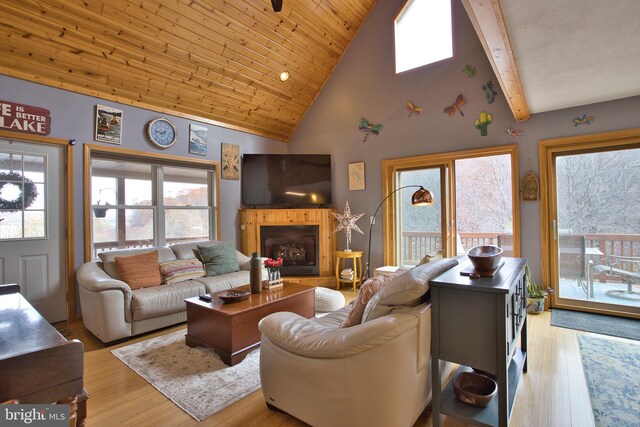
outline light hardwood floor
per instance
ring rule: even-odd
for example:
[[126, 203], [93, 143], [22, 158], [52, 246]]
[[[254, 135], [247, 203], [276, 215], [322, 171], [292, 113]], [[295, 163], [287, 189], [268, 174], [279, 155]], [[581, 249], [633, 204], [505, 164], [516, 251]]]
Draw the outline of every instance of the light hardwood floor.
[[[305, 424], [285, 414], [270, 411], [266, 408], [261, 391], [257, 391], [214, 415], [199, 424], [111, 354], [112, 349], [184, 328], [185, 324], [141, 336], [122, 344], [106, 348], [84, 328], [81, 322], [67, 325], [72, 337], [80, 339], [85, 344], [85, 387], [91, 396], [88, 402], [88, 426], [261, 426], [300, 426]], [[516, 401], [511, 421], [511, 426], [571, 426], [590, 427], [594, 425], [588, 393], [582, 367], [576, 336], [584, 332], [550, 326], [550, 312], [535, 316], [529, 315], [529, 360], [528, 373], [524, 374], [518, 388]], [[417, 421], [415, 426], [432, 426], [431, 410], [429, 406]], [[465, 426], [457, 421], [443, 418], [443, 426]], [[345, 291], [347, 298], [353, 298], [349, 291]]]

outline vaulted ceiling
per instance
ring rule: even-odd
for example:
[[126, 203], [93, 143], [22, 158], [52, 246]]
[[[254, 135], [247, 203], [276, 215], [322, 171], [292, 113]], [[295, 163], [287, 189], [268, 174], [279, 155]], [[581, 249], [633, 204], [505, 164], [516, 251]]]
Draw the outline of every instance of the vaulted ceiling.
[[[321, 89], [376, 0], [285, 0], [281, 13], [274, 13], [269, 0], [1, 0], [0, 5], [0, 73], [106, 99], [199, 120], [280, 140], [288, 139]], [[279, 78], [281, 71], [288, 71], [291, 77], [283, 83]]]
[[461, 0], [481, 41], [515, 118], [524, 121], [532, 114], [630, 97], [640, 95], [640, 44], [637, 39], [640, 32], [640, 2], [636, 0], [619, 0], [612, 2], [597, 0]]
[[[106, 99], [286, 141], [295, 130], [374, 5], [376, 0], [285, 0], [281, 13], [274, 13], [269, 0], [0, 0], [0, 73]], [[533, 113], [640, 95], [640, 44], [636, 35], [640, 33], [640, 1], [554, 0], [460, 0], [471, 19], [516, 120], [526, 120]], [[281, 71], [289, 71], [290, 79], [282, 83], [279, 78]]]

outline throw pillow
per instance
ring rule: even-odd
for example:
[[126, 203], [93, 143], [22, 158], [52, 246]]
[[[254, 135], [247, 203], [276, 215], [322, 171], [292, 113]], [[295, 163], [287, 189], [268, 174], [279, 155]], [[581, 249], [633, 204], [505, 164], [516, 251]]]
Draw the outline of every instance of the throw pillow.
[[178, 260], [192, 259], [196, 258], [201, 260], [200, 255], [197, 248], [198, 245], [205, 246], [210, 246], [215, 245], [221, 242], [214, 240], [209, 240], [207, 241], [203, 241], [184, 243], [171, 245], [169, 247], [173, 252]]
[[161, 284], [162, 279], [159, 271], [158, 254], [157, 250], [137, 255], [115, 257], [115, 267], [119, 278], [126, 283], [133, 289], [157, 286]]
[[370, 299], [381, 289], [388, 283], [401, 273], [393, 273], [377, 276], [369, 279], [362, 284], [354, 301], [350, 313], [340, 326], [342, 328], [350, 327], [361, 323], [365, 308]]
[[424, 256], [421, 260], [418, 265], [420, 265], [439, 260], [443, 259], [443, 251], [441, 250], [432, 255], [428, 254]]
[[206, 275], [209, 276], [214, 276], [239, 271], [239, 265], [237, 259], [235, 247], [233, 243], [222, 243], [214, 246], [204, 246], [198, 245], [198, 250], [204, 263]]
[[398, 276], [372, 297], [365, 308], [362, 321], [363, 323], [385, 315], [391, 312], [394, 306], [415, 306], [424, 301], [424, 297], [429, 289], [429, 281], [454, 266], [458, 264], [457, 260], [448, 258], [418, 266], [411, 270]]
[[173, 252], [168, 247], [149, 247], [151, 248], [135, 249], [113, 250], [99, 253], [98, 256], [102, 262], [104, 271], [111, 277], [116, 279], [120, 279], [117, 273], [115, 265], [115, 258], [119, 256], [128, 256], [151, 252], [155, 250], [158, 252], [158, 262], [164, 262], [177, 259], [176, 258]]
[[162, 278], [163, 284], [169, 284], [181, 282], [195, 278], [204, 277], [205, 273], [203, 265], [200, 261], [194, 258], [192, 259], [179, 260], [160, 263], [159, 267]]

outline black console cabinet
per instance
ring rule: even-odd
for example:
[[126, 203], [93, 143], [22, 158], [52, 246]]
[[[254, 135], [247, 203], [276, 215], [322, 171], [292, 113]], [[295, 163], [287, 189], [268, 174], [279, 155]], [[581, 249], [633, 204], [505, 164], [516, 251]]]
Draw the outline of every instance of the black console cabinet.
[[[459, 273], [471, 264], [468, 260], [430, 281], [432, 300], [432, 397], [433, 426], [438, 427], [440, 423], [440, 413], [483, 426], [507, 426], [515, 398], [515, 393], [521, 372], [526, 372], [527, 366], [526, 306], [525, 259], [515, 258], [503, 258], [504, 264], [494, 277], [470, 278]], [[472, 367], [497, 374], [498, 394], [487, 408], [478, 408], [460, 402], [455, 396], [451, 381], [441, 394], [439, 360], [446, 360], [461, 365], [460, 371], [469, 371]]]

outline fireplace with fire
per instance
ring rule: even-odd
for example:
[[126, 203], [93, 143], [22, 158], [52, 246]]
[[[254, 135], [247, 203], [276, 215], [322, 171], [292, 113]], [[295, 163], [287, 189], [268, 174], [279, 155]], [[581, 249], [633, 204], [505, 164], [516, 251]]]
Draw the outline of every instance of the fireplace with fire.
[[275, 259], [278, 258], [283, 258], [283, 265], [281, 269], [281, 276], [315, 276], [319, 275], [319, 259], [318, 255], [319, 225], [288, 225], [268, 226], [262, 225], [260, 228], [261, 256]]

